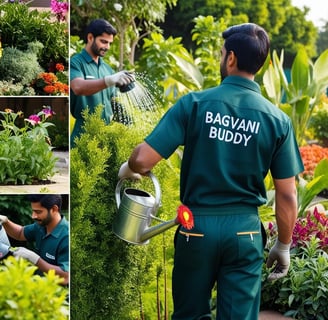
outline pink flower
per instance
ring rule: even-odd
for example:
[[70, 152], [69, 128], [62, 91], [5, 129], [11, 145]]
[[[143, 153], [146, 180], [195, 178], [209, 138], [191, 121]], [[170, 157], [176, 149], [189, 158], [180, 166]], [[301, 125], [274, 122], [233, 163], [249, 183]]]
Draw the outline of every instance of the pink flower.
[[51, 110], [51, 107], [44, 107], [44, 110], [43, 108], [42, 112], [45, 116], [46, 119], [53, 116], [55, 113], [55, 112]]
[[34, 114], [34, 115], [29, 116], [29, 118], [24, 120], [28, 122], [30, 123], [34, 126], [39, 123], [41, 122], [41, 120], [39, 116]]

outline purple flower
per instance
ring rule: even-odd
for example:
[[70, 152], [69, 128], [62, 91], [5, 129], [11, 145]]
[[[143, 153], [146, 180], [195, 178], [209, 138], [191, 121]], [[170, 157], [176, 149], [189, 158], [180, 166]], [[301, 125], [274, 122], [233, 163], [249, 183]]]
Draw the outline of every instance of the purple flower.
[[55, 113], [56, 112], [52, 111], [51, 107], [47, 106], [49, 107], [44, 107], [44, 110], [43, 108], [42, 112], [45, 116], [46, 119], [54, 115]]
[[41, 120], [39, 116], [34, 114], [34, 115], [29, 116], [29, 118], [24, 120], [28, 122], [30, 123], [34, 126], [39, 123], [41, 122]]

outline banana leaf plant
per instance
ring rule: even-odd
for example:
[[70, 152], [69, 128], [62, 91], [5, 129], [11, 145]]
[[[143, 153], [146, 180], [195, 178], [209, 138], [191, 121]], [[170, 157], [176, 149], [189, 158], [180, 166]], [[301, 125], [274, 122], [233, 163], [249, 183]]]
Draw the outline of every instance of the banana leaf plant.
[[305, 50], [300, 48], [292, 64], [291, 73], [291, 79], [289, 83], [285, 73], [283, 65], [284, 52], [282, 51], [279, 59], [276, 51], [273, 51], [272, 56], [269, 56], [265, 65], [262, 70], [263, 94], [274, 104], [288, 114], [292, 121], [297, 141], [299, 145], [303, 144], [305, 137], [305, 132], [309, 124], [313, 112], [316, 107], [323, 103], [323, 98], [328, 86], [328, 49], [321, 54], [314, 63], [309, 58]]
[[316, 196], [325, 189], [328, 189], [328, 159], [322, 159], [318, 164], [315, 169], [313, 178], [311, 181], [307, 181], [299, 177], [298, 180], [297, 190], [298, 198], [298, 217], [304, 217], [307, 209], [310, 204], [316, 202], [315, 199]]

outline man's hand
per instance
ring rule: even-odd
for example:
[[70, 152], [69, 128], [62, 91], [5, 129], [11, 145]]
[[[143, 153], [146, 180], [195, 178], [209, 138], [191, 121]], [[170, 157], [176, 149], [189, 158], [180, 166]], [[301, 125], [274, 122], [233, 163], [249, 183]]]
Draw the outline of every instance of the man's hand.
[[0, 224], [4, 224], [8, 222], [8, 217], [3, 215], [0, 215]]
[[29, 261], [33, 264], [36, 265], [38, 261], [40, 258], [41, 257], [34, 252], [23, 247], [19, 247], [13, 251], [13, 255], [16, 257], [20, 257], [25, 259]]
[[107, 87], [115, 86], [120, 87], [128, 84], [135, 81], [135, 77], [133, 73], [124, 70], [116, 73], [112, 75], [105, 76], [104, 79], [105, 83]]
[[289, 268], [290, 262], [290, 244], [285, 244], [281, 243], [277, 238], [276, 242], [269, 252], [268, 261], [267, 259], [266, 266], [269, 268], [273, 266], [274, 262], [276, 262], [274, 269], [270, 275], [268, 276], [268, 280], [272, 281], [283, 277], [286, 276]]
[[127, 178], [134, 180], [139, 180], [143, 177], [140, 174], [133, 171], [130, 168], [127, 161], [121, 165], [118, 175], [118, 176], [120, 179]]

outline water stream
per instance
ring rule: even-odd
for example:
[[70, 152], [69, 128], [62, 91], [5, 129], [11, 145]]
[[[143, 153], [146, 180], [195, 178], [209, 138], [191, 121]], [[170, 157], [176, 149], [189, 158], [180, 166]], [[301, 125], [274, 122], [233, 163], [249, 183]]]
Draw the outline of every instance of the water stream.
[[113, 104], [114, 114], [114, 120], [129, 126], [138, 126], [139, 129], [147, 131], [155, 126], [163, 114], [164, 113], [163, 106], [160, 102], [160, 98], [163, 94], [160, 88], [153, 82], [149, 79], [145, 73], [135, 73], [135, 78], [136, 76], [135, 87], [131, 90], [123, 93], [118, 91], [117, 96]]

